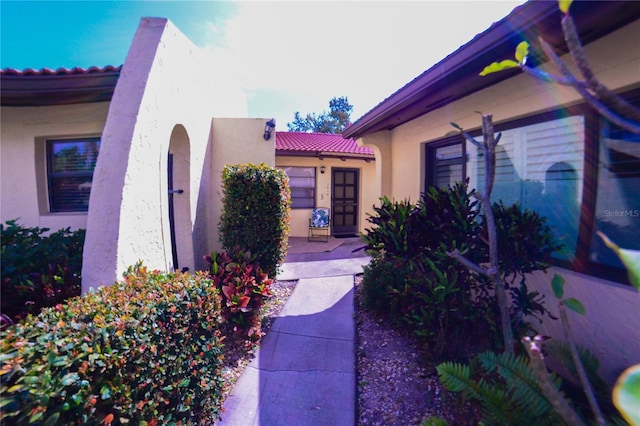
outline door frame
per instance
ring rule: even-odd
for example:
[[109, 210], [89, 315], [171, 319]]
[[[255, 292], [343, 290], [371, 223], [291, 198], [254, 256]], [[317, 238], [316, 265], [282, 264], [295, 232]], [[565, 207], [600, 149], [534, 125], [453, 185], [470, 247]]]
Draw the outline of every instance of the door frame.
[[[332, 235], [358, 235], [359, 226], [360, 192], [360, 169], [351, 167], [332, 167], [331, 172], [331, 231]], [[354, 205], [353, 218], [354, 226], [336, 225], [335, 217], [337, 215], [335, 190], [336, 186], [335, 177], [337, 172], [354, 172], [355, 176], [355, 181], [353, 185], [355, 188], [354, 197], [355, 195], [355, 202], [349, 204]]]

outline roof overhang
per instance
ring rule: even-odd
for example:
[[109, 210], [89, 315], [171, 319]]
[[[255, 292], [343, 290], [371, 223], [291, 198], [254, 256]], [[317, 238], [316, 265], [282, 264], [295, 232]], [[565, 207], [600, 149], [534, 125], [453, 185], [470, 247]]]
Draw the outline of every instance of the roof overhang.
[[[450, 103], [517, 75], [521, 70], [511, 70], [480, 77], [479, 72], [490, 63], [513, 57], [516, 45], [524, 39], [536, 46], [539, 35], [551, 44], [556, 52], [562, 53], [567, 51], [561, 28], [561, 14], [556, 1], [536, 1], [532, 0], [515, 9], [512, 13], [483, 32], [400, 89], [364, 115], [342, 133], [345, 138], [357, 138], [382, 130], [389, 130]], [[579, 31], [582, 42], [586, 44], [604, 36], [640, 18], [640, 1], [573, 1], [571, 8], [571, 14]], [[532, 50], [528, 63], [534, 66], [545, 60]]]
[[112, 97], [122, 68], [109, 66], [104, 68], [95, 68], [86, 69], [75, 68], [71, 70], [62, 69], [55, 71], [44, 69], [37, 71], [31, 70], [19, 71], [11, 69], [2, 70], [0, 77], [0, 105], [5, 106], [18, 107], [64, 105], [72, 104], [110, 101]]
[[375, 154], [366, 154], [350, 153], [327, 151], [314, 151], [310, 150], [306, 151], [296, 150], [290, 150], [276, 149], [276, 156], [304, 157], [311, 158], [317, 158], [321, 160], [325, 158], [337, 158], [346, 161], [347, 159], [362, 160], [367, 161], [365, 162], [375, 161]]

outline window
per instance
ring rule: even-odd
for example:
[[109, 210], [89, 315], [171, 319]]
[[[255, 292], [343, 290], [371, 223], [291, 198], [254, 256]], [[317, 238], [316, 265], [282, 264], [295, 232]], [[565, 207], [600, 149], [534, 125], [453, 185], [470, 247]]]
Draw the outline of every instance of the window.
[[[625, 131], [608, 122], [585, 104], [565, 109], [561, 109], [496, 126], [496, 132], [502, 134], [496, 153], [496, 171], [492, 197], [493, 201], [501, 200], [506, 204], [520, 203], [523, 208], [536, 211], [546, 217], [556, 236], [564, 246], [564, 251], [556, 255], [558, 265], [596, 276], [621, 282], [628, 282], [625, 271], [616, 255], [604, 245], [597, 232], [601, 231], [619, 245], [627, 249], [640, 250], [640, 136]], [[484, 160], [482, 151], [459, 136], [426, 144], [427, 176], [426, 185], [446, 186], [457, 180], [469, 179], [470, 187], [482, 192], [484, 185]], [[625, 96], [634, 104], [639, 104], [640, 94], [636, 91]], [[481, 140], [481, 131], [472, 133], [476, 139]]]
[[596, 235], [597, 231], [603, 232], [607, 237], [623, 248], [640, 250], [640, 136], [621, 129], [603, 119], [601, 121], [599, 143], [597, 190], [594, 226], [589, 256], [589, 261], [622, 268], [622, 264], [612, 250], [606, 247], [600, 237]]
[[98, 155], [100, 143], [100, 138], [86, 138], [88, 139], [46, 140], [48, 195], [50, 212], [88, 212], [89, 197], [92, 184], [93, 173]]
[[429, 152], [429, 160], [432, 165], [432, 171], [429, 185], [445, 188], [454, 184], [455, 182], [463, 180], [464, 173], [463, 150], [464, 146], [460, 141], [452, 143], [446, 143], [434, 147]]
[[315, 208], [316, 188], [316, 171], [315, 167], [282, 167], [289, 178], [289, 183], [291, 192], [292, 208], [296, 209], [305, 208]]

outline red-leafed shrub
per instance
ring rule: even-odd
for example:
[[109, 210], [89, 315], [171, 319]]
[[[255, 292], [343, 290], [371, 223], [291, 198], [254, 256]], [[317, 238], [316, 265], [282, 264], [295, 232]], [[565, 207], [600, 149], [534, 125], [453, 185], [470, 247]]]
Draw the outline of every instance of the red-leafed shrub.
[[236, 250], [234, 254], [222, 253], [214, 253], [204, 258], [210, 263], [210, 271], [214, 282], [221, 292], [222, 298], [222, 306], [223, 330], [234, 334], [238, 334], [254, 342], [262, 337], [260, 312], [265, 300], [270, 296], [270, 289], [273, 282], [262, 270], [254, 255], [247, 251]]

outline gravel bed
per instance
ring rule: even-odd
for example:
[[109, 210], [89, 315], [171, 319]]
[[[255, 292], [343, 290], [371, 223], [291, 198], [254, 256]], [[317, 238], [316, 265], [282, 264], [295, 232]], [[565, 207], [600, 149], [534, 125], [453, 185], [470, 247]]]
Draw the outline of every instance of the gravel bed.
[[411, 335], [404, 334], [394, 329], [387, 323], [362, 307], [361, 286], [361, 276], [356, 276], [355, 287], [357, 380], [358, 401], [357, 410], [357, 424], [371, 426], [386, 425], [418, 425], [431, 416], [437, 416], [448, 420], [451, 425], [477, 425], [477, 418], [472, 407], [468, 405], [461, 405], [458, 398], [444, 389], [439, 381], [435, 366], [426, 359], [423, 351]]

